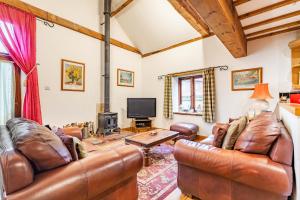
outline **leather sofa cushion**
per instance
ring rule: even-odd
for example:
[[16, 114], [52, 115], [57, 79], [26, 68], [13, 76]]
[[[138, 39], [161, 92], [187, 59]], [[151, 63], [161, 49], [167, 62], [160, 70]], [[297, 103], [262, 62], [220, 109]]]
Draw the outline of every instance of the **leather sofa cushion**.
[[217, 147], [221, 147], [225, 136], [230, 125], [229, 124], [217, 123], [213, 126], [212, 133], [214, 137], [213, 142], [213, 146]]
[[0, 126], [0, 150], [1, 154], [0, 159], [1, 173], [3, 180], [3, 184], [6, 194], [10, 194], [23, 188], [29, 185], [33, 182], [34, 176], [33, 170], [29, 162], [26, 157], [13, 148], [13, 145], [10, 136], [9, 132], [5, 126]]
[[7, 125], [9, 128], [12, 138], [12, 140], [16, 148], [29, 159], [34, 166], [35, 170], [38, 172], [51, 169], [67, 164], [73, 160], [68, 150], [57, 135], [53, 134], [49, 129], [29, 120], [17, 118], [8, 121]]
[[237, 150], [248, 153], [264, 154], [268, 154], [269, 151], [274, 142], [280, 134], [280, 128], [277, 121], [273, 116], [268, 113], [262, 113], [262, 114], [255, 118], [250, 122], [246, 128], [242, 133], [238, 139], [235, 145], [234, 149]]
[[293, 142], [291, 137], [287, 130], [282, 122], [279, 122], [280, 130], [281, 134], [280, 135], [274, 143], [270, 152], [270, 158], [274, 161], [283, 164], [291, 166], [292, 165], [293, 155]]

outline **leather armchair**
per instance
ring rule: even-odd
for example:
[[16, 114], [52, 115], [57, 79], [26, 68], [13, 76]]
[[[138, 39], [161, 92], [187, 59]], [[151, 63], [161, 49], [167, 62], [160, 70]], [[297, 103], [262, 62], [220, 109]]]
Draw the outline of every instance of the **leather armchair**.
[[178, 186], [184, 193], [193, 195], [201, 199], [210, 200], [216, 199], [229, 200], [267, 200], [286, 199], [292, 194], [293, 180], [292, 158], [293, 150], [293, 146], [291, 138], [286, 131], [282, 130], [281, 135], [273, 145], [269, 155], [250, 154], [234, 150], [226, 150], [212, 146], [212, 136], [204, 141], [199, 143], [186, 140], [181, 140], [176, 143], [174, 156], [178, 162]]

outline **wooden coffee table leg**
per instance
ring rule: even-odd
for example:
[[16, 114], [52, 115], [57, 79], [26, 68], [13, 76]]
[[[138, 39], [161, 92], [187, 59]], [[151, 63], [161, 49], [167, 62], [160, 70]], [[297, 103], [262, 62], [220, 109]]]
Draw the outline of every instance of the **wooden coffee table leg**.
[[150, 161], [150, 157], [149, 153], [150, 149], [148, 148], [143, 148], [144, 156], [144, 164], [146, 167], [150, 165], [151, 164]]

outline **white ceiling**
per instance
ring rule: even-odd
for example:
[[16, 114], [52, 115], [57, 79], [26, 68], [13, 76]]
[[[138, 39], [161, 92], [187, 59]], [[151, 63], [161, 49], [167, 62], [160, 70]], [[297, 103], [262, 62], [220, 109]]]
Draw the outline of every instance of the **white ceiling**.
[[[120, 13], [116, 17], [117, 20], [127, 34], [128, 36], [135, 45], [143, 54], [158, 50], [162, 48], [200, 36], [200, 34], [177, 12], [167, 0], [135, 0], [130, 4]], [[122, 4], [122, 0], [114, 0], [112, 6], [114, 9], [118, 7], [116, 6]]]
[[[116, 19], [133, 43], [143, 54], [158, 50], [181, 42], [195, 38], [201, 35], [177, 12], [167, 0], [135, 0], [131, 3], [116, 16]], [[252, 24], [278, 16], [300, 10], [300, 1], [289, 5], [248, 18], [241, 20], [242, 27]], [[252, 0], [236, 7], [238, 14], [241, 15], [267, 6], [279, 2], [286, 0]], [[244, 34], [247, 34], [262, 30], [280, 25], [300, 20], [300, 16], [297, 16], [276, 22], [250, 29], [246, 30]], [[115, 10], [127, 0], [112, 0], [112, 10]]]
[[[284, 6], [271, 11], [265, 12], [261, 14], [248, 18], [241, 20], [242, 26], [244, 26], [256, 23], [265, 20], [285, 14], [300, 10], [300, 2], [299, 2]], [[236, 7], [238, 14], [240, 15], [259, 9], [278, 2], [284, 1], [286, 0], [252, 0], [248, 2], [240, 5]], [[297, 17], [294, 17], [282, 20], [272, 23], [254, 28], [246, 30], [244, 34], [247, 34], [273, 27], [292, 22], [298, 21], [300, 20], [300, 16], [295, 16]]]

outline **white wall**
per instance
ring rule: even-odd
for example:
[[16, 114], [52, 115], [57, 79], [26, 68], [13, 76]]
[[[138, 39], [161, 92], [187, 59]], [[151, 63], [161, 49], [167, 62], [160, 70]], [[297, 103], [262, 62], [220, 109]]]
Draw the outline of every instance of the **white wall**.
[[279, 109], [280, 117], [291, 136], [293, 141], [294, 151], [293, 166], [294, 164], [294, 173], [296, 181], [293, 185], [293, 190], [292, 199], [296, 200], [300, 200], [299, 190], [300, 192], [300, 183], [299, 185], [300, 177], [300, 156], [298, 152], [299, 152], [300, 148], [300, 134], [299, 136], [300, 130], [300, 118], [292, 113], [284, 107], [282, 106], [281, 105]]
[[213, 66], [224, 65], [229, 65], [229, 71], [216, 71], [216, 87], [217, 121], [222, 122], [227, 122], [229, 117], [236, 117], [246, 113], [251, 102], [249, 96], [253, 93], [250, 91], [231, 91], [231, 70], [259, 67], [263, 67], [263, 82], [269, 83], [271, 94], [275, 97], [270, 102], [272, 110], [277, 103], [279, 90], [290, 90], [290, 85], [288, 82], [290, 78], [291, 64], [290, 51], [288, 43], [297, 37], [297, 32], [293, 32], [254, 41], [248, 43], [248, 56], [243, 58], [235, 59], [215, 36], [177, 48], [158, 54], [144, 58], [142, 63], [143, 69], [143, 96], [152, 97], [156, 97], [158, 102], [157, 109], [157, 116], [154, 123], [158, 127], [168, 128], [171, 123], [182, 121], [197, 123], [200, 127], [200, 134], [209, 135], [211, 132], [212, 124], [204, 123], [201, 117], [193, 116], [189, 116], [175, 115], [173, 120], [168, 120], [163, 117], [163, 99], [164, 81], [156, 79], [159, 75], [196, 69]]
[[[96, 121], [97, 111], [97, 105], [104, 100], [101, 96], [103, 92], [103, 79], [101, 75], [103, 74], [103, 42], [82, 34], [57, 25], [53, 28], [46, 27], [42, 22], [37, 21], [37, 62], [41, 64], [38, 68], [39, 74], [39, 81], [41, 102], [43, 119], [43, 123], [61, 126], [65, 124], [73, 122]], [[125, 101], [128, 96], [139, 96], [141, 85], [141, 57], [134, 53], [112, 46], [111, 49], [111, 111], [118, 112], [120, 117], [119, 122], [121, 127], [129, 126], [129, 122], [124, 115]], [[89, 0], [89, 4], [81, 0], [66, 0], [62, 1], [54, 0], [23, 0], [30, 4], [72, 21], [96, 31], [103, 31], [99, 24], [103, 20], [99, 14], [101, 11], [102, 2], [98, 0]], [[60, 90], [61, 76], [61, 59], [67, 59], [85, 63], [86, 67], [86, 81], [85, 92], [72, 92]], [[116, 87], [116, 68], [120, 68], [135, 71], [136, 79], [135, 88], [120, 87]], [[111, 35], [117, 39], [132, 45], [132, 44], [118, 23], [118, 22], [112, 19]], [[50, 90], [44, 88], [49, 86]]]

